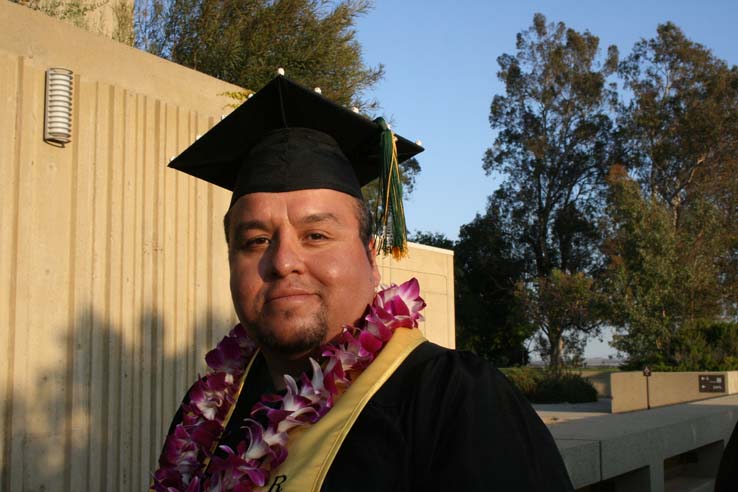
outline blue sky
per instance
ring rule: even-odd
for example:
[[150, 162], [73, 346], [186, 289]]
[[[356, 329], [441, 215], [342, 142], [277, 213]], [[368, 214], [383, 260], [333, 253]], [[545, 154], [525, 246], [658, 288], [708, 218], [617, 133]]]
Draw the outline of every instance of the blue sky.
[[[599, 37], [603, 52], [610, 43], [617, 45], [622, 56], [628, 55], [637, 39], [654, 37], [657, 24], [670, 21], [680, 26], [689, 38], [706, 46], [730, 64], [738, 64], [738, 37], [735, 26], [738, 21], [738, 2], [726, 0], [711, 1], [653, 0], [608, 2], [591, 0], [567, 1], [460, 1], [455, 2], [375, 0], [375, 8], [358, 21], [357, 32], [367, 65], [384, 63], [386, 76], [370, 94], [380, 101], [384, 115], [394, 122], [393, 129], [412, 140], [420, 139], [427, 150], [419, 156], [422, 169], [415, 191], [406, 204], [408, 229], [441, 232], [456, 240], [460, 227], [484, 210], [487, 198], [499, 183], [495, 178], [485, 176], [480, 160], [494, 137], [488, 123], [489, 106], [494, 95], [504, 93], [504, 87], [497, 79], [497, 57], [503, 53], [513, 54], [516, 33], [529, 28], [535, 11], [543, 13], [549, 21], [561, 22], [580, 31], [588, 30]], [[588, 347], [587, 356], [600, 356], [613, 352], [606, 344], [609, 334], [604, 343], [594, 342]]]
[[455, 240], [460, 226], [471, 221], [476, 213], [484, 210], [486, 198], [499, 183], [491, 177], [486, 177], [481, 167], [482, 155], [494, 138], [488, 123], [489, 105], [494, 95], [503, 93], [504, 88], [496, 77], [496, 58], [503, 53], [514, 53], [515, 34], [530, 26], [534, 12], [542, 12], [549, 21], [560, 21], [580, 31], [587, 30], [600, 37], [602, 47], [617, 44], [622, 56], [627, 55], [638, 38], [654, 36], [657, 24], [670, 20], [680, 26], [689, 38], [711, 48], [717, 56], [732, 64], [738, 64], [738, 1], [587, 1], [460, 1], [456, 2], [376, 0], [374, 9], [358, 21], [357, 29], [366, 64], [385, 64], [386, 76], [370, 94], [380, 101], [384, 115], [394, 121], [393, 128], [411, 140], [421, 139], [427, 151], [419, 156], [422, 167], [416, 190], [406, 205], [409, 228], [442, 232]]

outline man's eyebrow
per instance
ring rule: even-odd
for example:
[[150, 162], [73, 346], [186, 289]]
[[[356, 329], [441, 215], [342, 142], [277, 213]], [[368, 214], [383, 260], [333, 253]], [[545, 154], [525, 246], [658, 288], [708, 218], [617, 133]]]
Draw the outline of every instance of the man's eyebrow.
[[341, 222], [335, 214], [328, 212], [323, 213], [317, 213], [308, 215], [299, 219], [299, 223], [304, 224], [312, 224], [316, 223], [330, 221], [341, 225]]
[[262, 221], [258, 220], [250, 220], [239, 222], [235, 227], [234, 236], [237, 236], [248, 230], [256, 229], [263, 230], [267, 230], [268, 228], [266, 223]]

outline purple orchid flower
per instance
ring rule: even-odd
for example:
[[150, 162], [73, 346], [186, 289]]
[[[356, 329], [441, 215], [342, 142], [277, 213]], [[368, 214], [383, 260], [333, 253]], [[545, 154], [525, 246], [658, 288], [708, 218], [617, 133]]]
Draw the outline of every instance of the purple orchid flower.
[[381, 313], [381, 317], [389, 321], [395, 318], [392, 327], [394, 328], [402, 326], [410, 328], [418, 327], [418, 321], [423, 319], [420, 312], [426, 305], [424, 301], [419, 295], [419, 285], [416, 278], [412, 279], [398, 286], [394, 284], [380, 292], [375, 298], [372, 307], [376, 309], [376, 312]]
[[206, 354], [206, 363], [214, 372], [225, 372], [231, 374], [235, 374], [240, 373], [243, 369], [245, 361], [243, 359], [242, 349], [239, 344], [238, 340], [232, 337], [226, 337], [218, 343], [217, 347]]
[[238, 343], [244, 353], [249, 354], [255, 352], [258, 347], [255, 342], [248, 334], [244, 327], [239, 323], [231, 330], [228, 336], [235, 339]]
[[233, 399], [227, 390], [233, 383], [233, 375], [222, 372], [209, 374], [207, 378], [200, 379], [194, 386], [190, 393], [190, 404], [195, 406], [206, 420], [217, 420], [222, 422], [229, 409], [229, 405], [233, 403]]

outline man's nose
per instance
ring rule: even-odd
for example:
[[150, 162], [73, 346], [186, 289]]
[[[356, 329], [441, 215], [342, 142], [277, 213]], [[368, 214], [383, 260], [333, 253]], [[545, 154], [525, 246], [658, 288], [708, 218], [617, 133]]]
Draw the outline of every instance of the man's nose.
[[271, 269], [276, 276], [283, 277], [295, 273], [303, 273], [305, 269], [302, 247], [297, 237], [290, 234], [279, 235], [276, 241], [272, 244], [271, 265]]

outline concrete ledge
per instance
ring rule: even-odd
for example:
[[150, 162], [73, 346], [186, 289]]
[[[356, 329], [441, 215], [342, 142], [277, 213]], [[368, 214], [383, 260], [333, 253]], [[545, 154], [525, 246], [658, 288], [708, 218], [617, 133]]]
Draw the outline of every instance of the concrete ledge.
[[570, 478], [575, 487], [595, 483], [601, 481], [600, 445], [599, 441], [571, 439], [556, 439], [556, 443], [565, 463]]
[[738, 394], [725, 397], [623, 414], [601, 416], [549, 425], [550, 430], [558, 444], [575, 488], [579, 488], [604, 480], [611, 479], [648, 466], [647, 480], [651, 485], [646, 490], [659, 492], [664, 490], [664, 459], [719, 442], [723, 447], [738, 419]]

